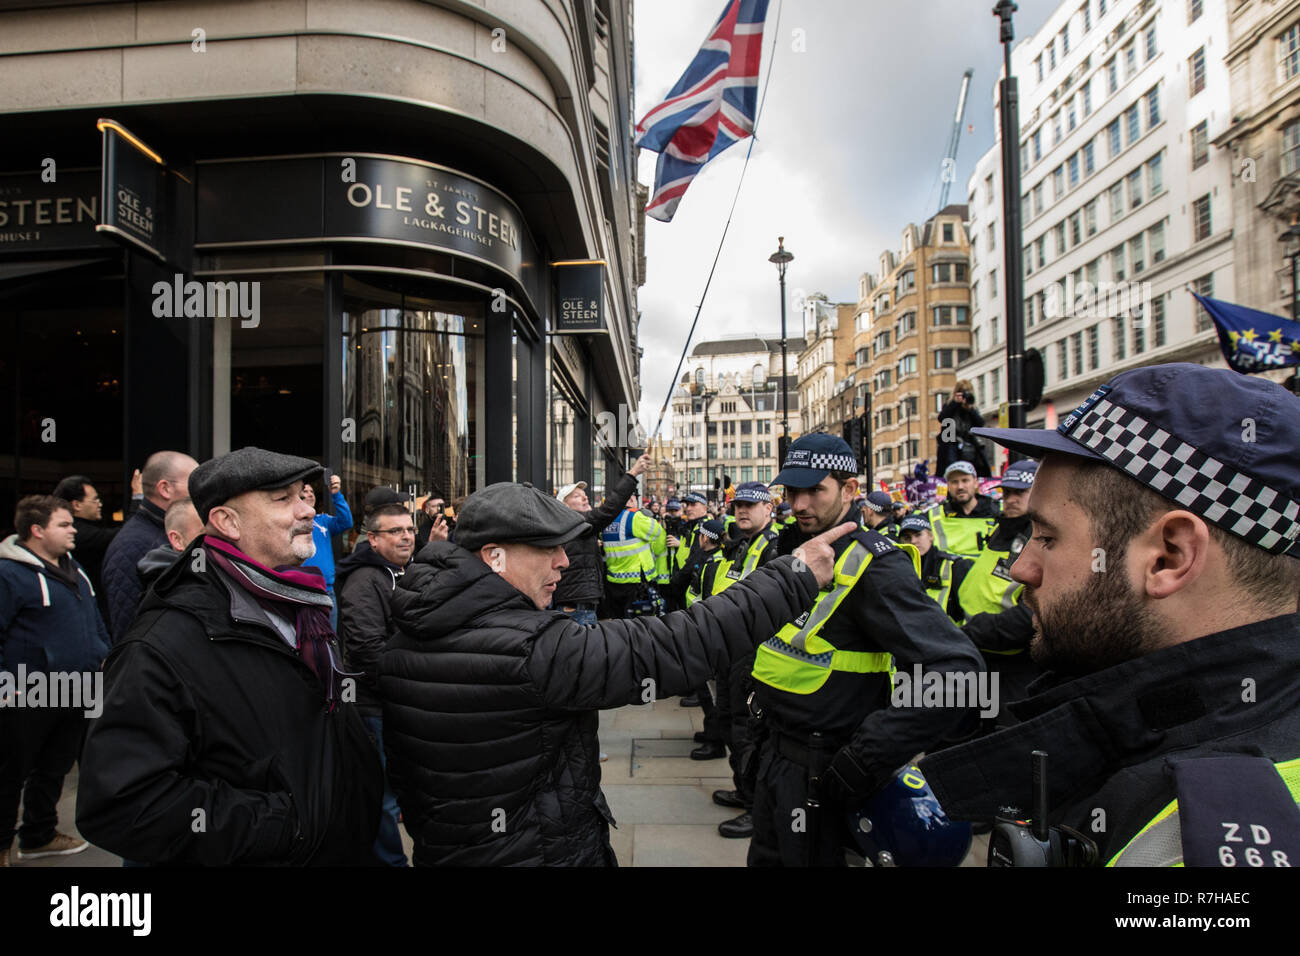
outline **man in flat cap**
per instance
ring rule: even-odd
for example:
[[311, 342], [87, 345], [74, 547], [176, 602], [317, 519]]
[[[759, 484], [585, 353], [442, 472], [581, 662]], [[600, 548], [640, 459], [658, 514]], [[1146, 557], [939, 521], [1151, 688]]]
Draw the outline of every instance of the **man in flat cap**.
[[949, 817], [987, 820], [1005, 806], [1031, 807], [1030, 753], [1048, 753], [1048, 825], [1072, 828], [1058, 832], [1066, 851], [1053, 861], [1118, 865], [1296, 866], [1300, 859], [1300, 674], [1296, 663], [1300, 640], [1300, 400], [1268, 380], [1190, 364], [1168, 364], [1126, 371], [1099, 388], [1055, 429], [975, 429], [1017, 452], [1041, 456], [1027, 511], [1034, 532], [1010, 570], [1034, 616], [1031, 655], [1050, 672], [1031, 687], [1032, 696], [1009, 705], [1022, 722], [987, 737], [928, 756], [920, 766]]
[[703, 683], [727, 658], [750, 650], [752, 635], [770, 633], [811, 605], [820, 587], [832, 580], [831, 541], [853, 528], [845, 524], [806, 544], [798, 559], [777, 559], [722, 594], [666, 616], [611, 620], [592, 629], [547, 606], [567, 561], [563, 546], [587, 530], [582, 516], [528, 484], [497, 483], [469, 497], [461, 514], [455, 543], [435, 542], [424, 548], [398, 584], [391, 605], [399, 630], [384, 653], [379, 672], [390, 777], [414, 844], [415, 865], [611, 865], [616, 863], [607, 834], [612, 817], [601, 790], [597, 742], [598, 710], [679, 694]]
[[315, 461], [247, 447], [204, 463], [189, 478], [189, 493], [205, 529], [147, 593], [135, 622], [105, 663], [107, 690], [102, 716], [92, 725], [82, 754], [77, 811], [77, 827], [91, 842], [139, 863], [182, 865], [279, 864], [341, 865], [371, 862], [383, 786], [378, 755], [352, 702], [352, 677], [344, 673], [329, 619], [331, 602], [318, 569], [299, 567], [313, 552], [311, 507], [303, 499], [304, 482], [322, 473]]

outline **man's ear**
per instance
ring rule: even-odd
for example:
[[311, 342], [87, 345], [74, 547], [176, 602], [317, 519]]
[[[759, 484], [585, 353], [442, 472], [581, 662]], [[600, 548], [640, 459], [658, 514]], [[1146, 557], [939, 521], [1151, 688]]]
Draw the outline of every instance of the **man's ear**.
[[504, 572], [506, 564], [506, 551], [501, 545], [494, 543], [488, 543], [479, 549], [480, 559], [499, 575]]
[[219, 536], [233, 542], [239, 540], [240, 534], [239, 516], [234, 510], [223, 505], [212, 508], [209, 513], [207, 527], [213, 531]]
[[1202, 519], [1188, 511], [1178, 510], [1165, 513], [1153, 522], [1149, 529], [1130, 544], [1141, 563], [1140, 569], [1146, 593], [1155, 598], [1165, 598], [1194, 585], [1202, 576], [1207, 566], [1211, 544], [1208, 525]]
[[859, 491], [859, 480], [855, 477], [851, 477], [845, 481], [844, 489], [848, 494], [847, 501], [852, 501], [857, 495]]

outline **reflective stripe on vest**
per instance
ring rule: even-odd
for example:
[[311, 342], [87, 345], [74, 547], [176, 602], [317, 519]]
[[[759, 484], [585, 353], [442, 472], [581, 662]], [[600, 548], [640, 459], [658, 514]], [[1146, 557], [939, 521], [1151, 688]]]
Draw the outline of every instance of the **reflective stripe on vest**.
[[[1182, 839], [1177, 800], [1176, 798], [1142, 828], [1105, 866], [1110, 867], [1157, 867], [1182, 866]], [[1300, 805], [1300, 758], [1274, 764], [1276, 769], [1294, 798]]]
[[1015, 606], [1019, 601], [1024, 586], [1018, 582], [1006, 580], [993, 572], [1000, 560], [1010, 557], [1010, 552], [993, 550], [987, 547], [980, 552], [958, 591], [959, 600], [968, 616], [983, 613], [999, 613]]
[[634, 522], [639, 513], [628, 510], [603, 531], [601, 537], [605, 552], [606, 570], [606, 580], [615, 583], [638, 583], [644, 576], [647, 580], [655, 578], [655, 561], [650, 543], [633, 535]]
[[941, 559], [939, 573], [940, 585], [936, 588], [926, 587], [926, 593], [937, 603], [946, 615], [948, 600], [951, 590], [953, 561], [948, 559]]
[[984, 541], [991, 535], [995, 522], [987, 518], [973, 518], [944, 515], [941, 505], [937, 510], [931, 513], [931, 526], [935, 539], [936, 546], [941, 550], [961, 557], [976, 558], [980, 552]]
[[725, 566], [719, 568], [714, 578], [712, 594], [720, 593], [739, 580], [746, 578], [756, 569], [763, 554], [774, 539], [760, 532], [747, 548], [745, 557], [738, 575], [733, 577], [731, 573], [735, 562], [724, 559], [720, 559]]
[[878, 673], [893, 675], [893, 656], [887, 652], [860, 652], [839, 650], [820, 636], [820, 632], [852, 588], [865, 572], [872, 558], [870, 552], [857, 541], [852, 541], [836, 563], [833, 589], [820, 593], [811, 610], [794, 622], [786, 624], [778, 633], [757, 648], [752, 677], [776, 689], [803, 695], [814, 693], [822, 687], [833, 671], [853, 673]]

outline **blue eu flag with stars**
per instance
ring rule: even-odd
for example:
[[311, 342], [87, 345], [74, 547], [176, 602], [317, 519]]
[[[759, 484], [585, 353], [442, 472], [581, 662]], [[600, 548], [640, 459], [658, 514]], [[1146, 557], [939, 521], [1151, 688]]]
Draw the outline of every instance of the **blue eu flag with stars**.
[[1242, 373], [1253, 373], [1279, 367], [1300, 365], [1300, 324], [1268, 313], [1193, 293], [1198, 302], [1204, 307], [1216, 326], [1222, 352], [1230, 368]]

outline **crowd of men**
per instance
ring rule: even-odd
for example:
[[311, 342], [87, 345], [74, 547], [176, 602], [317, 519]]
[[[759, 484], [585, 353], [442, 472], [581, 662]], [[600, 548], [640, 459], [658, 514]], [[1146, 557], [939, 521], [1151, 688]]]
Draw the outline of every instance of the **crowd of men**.
[[[416, 504], [386, 486], [366, 493], [358, 544], [334, 564], [334, 538], [353, 526], [338, 480], [311, 460], [248, 447], [200, 464], [176, 451], [146, 461], [120, 531], [98, 525], [103, 502], [84, 475], [18, 502], [15, 535], [0, 544], [0, 672], [103, 672], [105, 690], [92, 721], [81, 709], [16, 705], [23, 688], [0, 684], [0, 813], [8, 814], [0, 867], [17, 860], [80, 852], [87, 843], [55, 829], [63, 776], [80, 760], [76, 823], [83, 836], [136, 865], [206, 864], [407, 865], [400, 828], [412, 838], [416, 865], [614, 865], [608, 830], [614, 819], [600, 789], [599, 710], [677, 696], [705, 710], [692, 759], [728, 758], [734, 786], [711, 797], [739, 814], [718, 826], [722, 837], [749, 839], [749, 865], [844, 865], [847, 812], [870, 806], [900, 778], [929, 787], [950, 818], [992, 827], [1003, 808], [1031, 806], [1030, 752], [1045, 749], [1055, 757], [1050, 816], [1064, 859], [1119, 865], [1211, 861], [1215, 851], [1189, 817], [1169, 836], [1180, 805], [1218, 807], [1244, 796], [1271, 836], [1268, 858], [1286, 866], [1300, 839], [1300, 712], [1294, 668], [1300, 592], [1300, 401], [1269, 382], [1191, 365], [1128, 371], [1099, 390], [1055, 430], [975, 429], [1014, 451], [995, 498], [980, 493], [978, 468], [963, 458], [946, 462], [944, 499], [910, 513], [888, 494], [860, 489], [857, 458], [839, 437], [810, 433], [793, 442], [773, 483], [743, 482], [715, 503], [698, 494], [642, 503], [636, 488], [651, 461], [640, 457], [594, 507], [581, 480], [547, 494], [527, 483], [495, 483], [448, 508], [435, 496]], [[948, 691], [899, 701], [902, 677]], [[992, 686], [996, 707], [951, 691]], [[1262, 690], [1241, 693], [1241, 673]], [[1238, 420], [1257, 423], [1244, 443]]]

